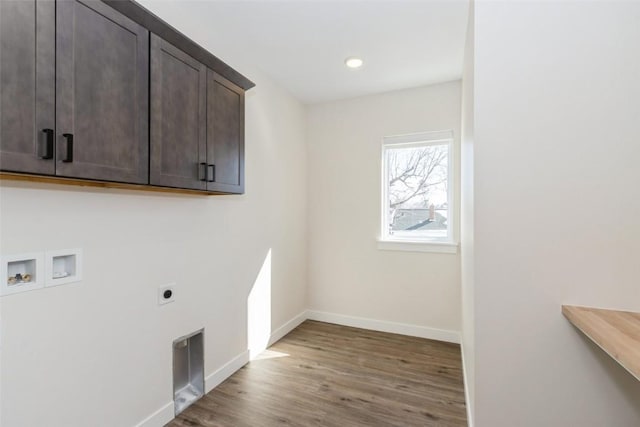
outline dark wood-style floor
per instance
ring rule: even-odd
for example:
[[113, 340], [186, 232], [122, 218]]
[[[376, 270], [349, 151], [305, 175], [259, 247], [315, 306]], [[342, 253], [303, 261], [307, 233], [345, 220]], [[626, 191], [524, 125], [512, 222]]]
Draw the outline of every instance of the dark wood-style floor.
[[343, 427], [348, 426], [467, 426], [460, 349], [458, 345], [429, 340], [310, 321], [306, 321], [264, 353], [259, 359], [252, 361], [177, 417], [168, 427], [217, 426], [232, 427], [309, 426]]

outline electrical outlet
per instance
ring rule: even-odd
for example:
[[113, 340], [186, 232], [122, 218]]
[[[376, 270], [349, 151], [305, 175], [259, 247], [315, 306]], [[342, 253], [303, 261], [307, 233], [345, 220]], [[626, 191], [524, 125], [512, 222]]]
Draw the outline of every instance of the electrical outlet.
[[176, 301], [175, 300], [175, 291], [176, 285], [174, 282], [169, 284], [163, 285], [158, 288], [158, 305], [162, 305]]

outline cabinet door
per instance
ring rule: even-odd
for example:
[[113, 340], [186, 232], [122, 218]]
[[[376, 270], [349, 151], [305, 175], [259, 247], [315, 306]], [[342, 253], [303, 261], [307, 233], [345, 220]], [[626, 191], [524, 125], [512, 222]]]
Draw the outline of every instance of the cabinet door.
[[212, 191], [232, 193], [244, 193], [244, 90], [212, 71], [208, 69], [207, 96], [207, 161], [209, 168], [207, 190]]
[[2, 0], [0, 4], [0, 170], [53, 175], [55, 166], [54, 157], [54, 137], [55, 115], [54, 111], [55, 93], [55, 3], [50, 1]]
[[148, 31], [102, 2], [82, 0], [59, 0], [57, 4], [57, 73], [56, 77], [57, 87], [56, 99], [57, 117], [57, 151], [56, 174], [62, 176], [134, 183], [148, 183]]
[[154, 185], [202, 190], [206, 189], [205, 175], [206, 149], [206, 67], [182, 51], [152, 33], [151, 40], [151, 157], [150, 183]]

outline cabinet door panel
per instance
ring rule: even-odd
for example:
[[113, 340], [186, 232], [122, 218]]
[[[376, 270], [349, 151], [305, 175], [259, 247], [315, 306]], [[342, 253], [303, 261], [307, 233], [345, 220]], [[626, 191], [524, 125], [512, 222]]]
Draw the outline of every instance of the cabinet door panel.
[[[133, 183], [148, 183], [148, 31], [139, 25], [103, 3], [97, 1], [62, 0], [57, 3], [57, 157], [56, 175]], [[63, 134], [73, 134], [73, 162], [66, 162], [68, 140]]]
[[177, 48], [152, 34], [151, 43], [151, 159], [150, 182], [154, 185], [205, 190], [206, 186], [204, 179], [206, 170], [201, 164], [206, 162], [206, 70], [205, 66]]
[[52, 150], [50, 159], [43, 159], [47, 154], [47, 134], [42, 130], [47, 129], [54, 130], [55, 122], [54, 104], [55, 90], [55, 3], [49, 1], [1, 0], [0, 5], [0, 169], [10, 171], [53, 175], [55, 166]]
[[208, 70], [207, 95], [207, 163], [215, 165], [215, 173], [214, 182], [207, 182], [207, 190], [234, 193], [244, 193], [244, 91], [240, 88], [211, 70]]

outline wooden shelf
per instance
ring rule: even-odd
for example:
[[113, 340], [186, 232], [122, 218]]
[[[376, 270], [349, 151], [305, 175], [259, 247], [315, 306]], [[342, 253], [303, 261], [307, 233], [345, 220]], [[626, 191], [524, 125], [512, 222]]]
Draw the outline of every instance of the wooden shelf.
[[585, 307], [562, 305], [562, 314], [576, 327], [633, 375], [636, 379], [640, 380], [640, 313]]

